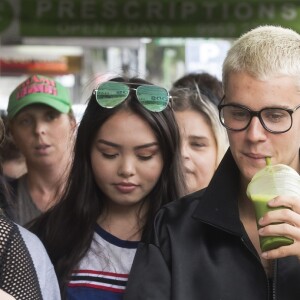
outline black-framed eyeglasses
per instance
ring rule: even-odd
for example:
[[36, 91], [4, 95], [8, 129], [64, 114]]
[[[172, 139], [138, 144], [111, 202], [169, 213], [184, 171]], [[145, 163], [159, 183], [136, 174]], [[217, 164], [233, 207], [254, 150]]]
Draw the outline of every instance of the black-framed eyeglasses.
[[225, 95], [222, 100], [218, 106], [220, 120], [223, 126], [229, 130], [236, 131], [242, 131], [246, 129], [250, 124], [253, 117], [258, 117], [259, 120], [264, 129], [271, 133], [277, 134], [287, 132], [291, 128], [293, 124], [293, 120], [292, 115], [300, 106], [299, 104], [293, 109], [277, 107], [270, 107], [264, 108], [259, 111], [254, 111], [245, 106], [237, 104], [221, 104], [225, 98]]
[[164, 110], [167, 106], [171, 97], [166, 89], [162, 87], [154, 85], [143, 84], [135, 88], [127, 86], [134, 83], [127, 83], [111, 81], [107, 81], [99, 85], [93, 92], [99, 105], [105, 108], [113, 108], [120, 104], [128, 98], [130, 90], [134, 90], [137, 98], [140, 103], [146, 108], [150, 111], [155, 112], [160, 112]]

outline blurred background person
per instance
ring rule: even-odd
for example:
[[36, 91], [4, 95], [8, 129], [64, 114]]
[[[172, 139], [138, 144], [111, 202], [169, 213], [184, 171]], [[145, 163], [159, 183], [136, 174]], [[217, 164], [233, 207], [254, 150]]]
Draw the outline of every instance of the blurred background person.
[[203, 73], [196, 74], [196, 73], [186, 75], [175, 82], [170, 92], [173, 98], [172, 103], [176, 118], [180, 129], [182, 145], [181, 146], [181, 153], [183, 160], [188, 189], [189, 193], [193, 192], [206, 187], [210, 181], [219, 163], [228, 147], [228, 140], [226, 131], [219, 121], [217, 106], [220, 100], [215, 94], [217, 90], [213, 91], [209, 88], [213, 86], [218, 86], [218, 82], [212, 80], [209, 82], [215, 82], [215, 85], [205, 86], [202, 82], [202, 78], [210, 78], [208, 73], [203, 77]]
[[33, 75], [24, 81], [10, 94], [7, 111], [9, 122], [9, 129], [16, 145], [24, 155], [27, 167], [27, 173], [17, 179], [10, 182], [15, 195], [15, 208], [16, 222], [22, 225], [27, 223], [51, 207], [57, 198], [62, 187], [69, 169], [69, 165], [72, 159], [71, 151], [73, 146], [73, 139], [76, 127], [76, 121], [71, 108], [71, 101], [68, 89], [52, 78], [39, 75]]
[[5, 132], [5, 138], [1, 146], [0, 150], [2, 159], [2, 163], [3, 175], [7, 177], [12, 179], [20, 177], [27, 172], [26, 162], [24, 156], [16, 145], [12, 137], [9, 132], [8, 123], [7, 113], [3, 110], [1, 113], [1, 117], [4, 124]]
[[188, 88], [195, 89], [195, 85], [196, 85], [201, 89], [202, 93], [209, 97], [212, 101], [214, 103], [218, 104], [221, 100], [224, 94], [223, 90], [222, 83], [218, 78], [206, 72], [193, 72], [186, 74], [175, 81], [172, 86], [174, 87], [181, 88]]
[[[2, 167], [0, 163], [0, 299], [35, 300], [60, 300], [58, 284], [54, 269], [43, 245], [37, 237], [24, 228], [14, 223], [8, 216], [8, 209], [11, 203], [10, 194], [2, 173]], [[5, 139], [5, 132], [3, 123], [0, 117], [0, 150]], [[0, 152], [0, 160], [2, 163], [2, 157]]]

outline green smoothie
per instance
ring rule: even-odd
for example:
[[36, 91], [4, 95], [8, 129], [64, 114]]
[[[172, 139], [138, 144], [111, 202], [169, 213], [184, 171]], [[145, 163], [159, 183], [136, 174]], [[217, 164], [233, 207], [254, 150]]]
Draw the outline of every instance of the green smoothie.
[[[258, 194], [254, 194], [250, 196], [255, 208], [257, 223], [258, 225], [258, 220], [265, 215], [267, 211], [273, 210], [279, 208], [272, 208], [267, 205], [267, 202], [273, 198], [277, 196], [276, 195]], [[293, 244], [291, 243], [295, 242], [291, 239], [286, 237], [277, 236], [273, 236], [261, 237], [260, 235], [260, 245], [263, 252], [266, 251], [277, 248], [281, 246]], [[257, 228], [260, 228], [259, 224]]]

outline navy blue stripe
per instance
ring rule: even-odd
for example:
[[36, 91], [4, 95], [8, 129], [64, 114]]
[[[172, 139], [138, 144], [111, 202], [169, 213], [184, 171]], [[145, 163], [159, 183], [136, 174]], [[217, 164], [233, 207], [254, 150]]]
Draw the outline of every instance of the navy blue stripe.
[[78, 276], [71, 276], [71, 281], [76, 282], [76, 281], [80, 281], [82, 280], [87, 281], [90, 283], [95, 282], [109, 284], [125, 287], [127, 282], [128, 281], [125, 281], [114, 279], [102, 277], [89, 276], [87, 275], [80, 276], [76, 275]]
[[99, 234], [103, 239], [112, 244], [118, 247], [132, 249], [137, 249], [137, 247], [139, 242], [137, 241], [130, 241], [122, 240], [114, 236], [106, 231], [97, 224], [96, 225], [95, 230], [97, 234]]

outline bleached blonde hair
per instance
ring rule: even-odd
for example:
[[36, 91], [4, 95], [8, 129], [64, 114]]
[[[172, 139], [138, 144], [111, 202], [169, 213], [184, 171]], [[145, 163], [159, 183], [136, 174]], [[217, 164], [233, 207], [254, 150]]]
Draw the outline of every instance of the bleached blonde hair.
[[260, 26], [244, 34], [234, 42], [223, 63], [222, 80], [225, 92], [228, 81], [229, 74], [235, 72], [245, 72], [254, 77], [260, 80], [265, 80], [281, 76], [290, 76], [295, 78], [295, 82], [300, 90], [300, 35], [296, 32], [290, 29], [279, 26], [272, 26], [267, 25], [263, 26]]

